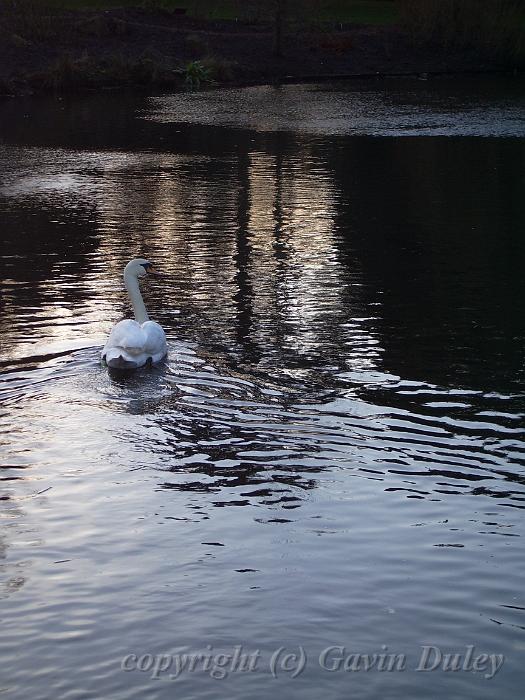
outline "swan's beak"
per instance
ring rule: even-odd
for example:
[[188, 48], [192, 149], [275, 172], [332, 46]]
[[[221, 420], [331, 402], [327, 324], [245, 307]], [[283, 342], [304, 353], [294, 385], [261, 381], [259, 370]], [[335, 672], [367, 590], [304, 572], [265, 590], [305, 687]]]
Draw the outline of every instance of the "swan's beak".
[[162, 273], [156, 270], [153, 266], [149, 266], [147, 269], [147, 271], [149, 275], [158, 276], [162, 276]]

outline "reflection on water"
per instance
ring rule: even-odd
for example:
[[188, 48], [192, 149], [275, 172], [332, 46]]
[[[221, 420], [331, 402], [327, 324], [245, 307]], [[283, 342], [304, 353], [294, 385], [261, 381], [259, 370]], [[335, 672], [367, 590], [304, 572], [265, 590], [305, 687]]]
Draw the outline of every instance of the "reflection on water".
[[215, 91], [211, 93], [182, 93], [152, 98], [150, 109], [145, 112], [145, 117], [164, 123], [188, 123], [250, 128], [260, 131], [289, 131], [306, 134], [388, 136], [472, 136], [523, 137], [525, 129], [524, 113], [525, 97], [522, 86], [514, 79], [500, 79], [491, 83], [486, 80], [475, 82], [470, 78], [451, 81], [398, 80], [353, 82], [351, 91], [346, 82], [324, 85], [290, 85], [280, 88], [265, 86]]
[[[228, 696], [265, 698], [278, 687], [289, 698], [347, 697], [472, 697], [516, 697], [524, 632], [521, 542], [525, 504], [524, 451], [524, 206], [521, 190], [525, 150], [522, 139], [400, 138], [407, 115], [420, 134], [448, 86], [444, 85], [415, 113], [413, 89], [387, 94], [395, 138], [356, 137], [332, 125], [348, 102], [377, 115], [377, 91], [347, 92], [341, 86], [250, 90], [156, 99], [89, 95], [71, 102], [15, 101], [0, 105], [5, 130], [0, 153], [2, 232], [0, 350], [2, 451], [0, 505], [0, 597], [11, 606], [1, 614], [6, 674], [2, 684], [11, 697], [39, 697], [39, 687], [51, 688], [54, 697], [216, 697], [218, 682], [205, 673], [186, 673], [173, 682], [119, 669], [124, 655], [242, 647], [267, 659], [276, 648], [303, 646], [313, 660], [325, 646], [338, 645], [363, 654], [389, 650], [410, 656], [404, 673], [330, 674], [311, 661], [299, 678], [271, 678], [267, 664], [252, 674], [231, 674], [226, 681]], [[112, 323], [130, 312], [120, 275], [126, 262], [139, 254], [154, 260], [165, 276], [143, 286], [147, 307], [167, 331], [170, 353], [165, 364], [128, 375], [109, 373], [99, 362], [99, 352]], [[505, 665], [491, 681], [471, 672], [422, 674], [414, 672], [422, 643], [458, 653], [473, 644], [480, 653], [505, 654]], [[489, 116], [502, 108], [514, 125], [524, 114], [520, 95], [502, 104], [496, 87], [477, 85], [473, 102]], [[238, 106], [256, 95], [260, 109], [250, 131]], [[483, 135], [509, 135], [489, 118]], [[468, 97], [448, 109], [462, 117]], [[227, 105], [226, 119], [217, 119], [217, 105]]]

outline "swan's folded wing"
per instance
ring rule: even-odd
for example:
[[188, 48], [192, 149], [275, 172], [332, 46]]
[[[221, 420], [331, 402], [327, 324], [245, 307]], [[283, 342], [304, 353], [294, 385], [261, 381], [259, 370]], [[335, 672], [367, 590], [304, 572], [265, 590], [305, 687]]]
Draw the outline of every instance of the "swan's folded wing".
[[142, 325], [142, 329], [146, 336], [145, 351], [153, 356], [163, 356], [167, 351], [167, 345], [164, 331], [158, 323], [149, 320]]
[[133, 320], [128, 319], [119, 322], [113, 327], [105, 347], [106, 350], [110, 348], [122, 348], [132, 355], [144, 353], [147, 337], [140, 324]]

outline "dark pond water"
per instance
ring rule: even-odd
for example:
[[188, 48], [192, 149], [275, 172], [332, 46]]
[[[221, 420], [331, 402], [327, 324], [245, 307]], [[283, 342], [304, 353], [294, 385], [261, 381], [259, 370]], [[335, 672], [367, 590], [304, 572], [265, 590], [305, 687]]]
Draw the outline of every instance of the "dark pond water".
[[[263, 87], [157, 98], [117, 94], [0, 103], [1, 326], [0, 335], [2, 461], [0, 555], [2, 696], [19, 699], [255, 698], [319, 699], [517, 698], [522, 687], [525, 643], [524, 538], [525, 322], [525, 92], [514, 81]], [[128, 375], [110, 374], [99, 362], [99, 352], [113, 323], [130, 312], [120, 273], [129, 258], [141, 255], [152, 259], [166, 276], [142, 286], [150, 315], [166, 328], [170, 352], [165, 365]]]

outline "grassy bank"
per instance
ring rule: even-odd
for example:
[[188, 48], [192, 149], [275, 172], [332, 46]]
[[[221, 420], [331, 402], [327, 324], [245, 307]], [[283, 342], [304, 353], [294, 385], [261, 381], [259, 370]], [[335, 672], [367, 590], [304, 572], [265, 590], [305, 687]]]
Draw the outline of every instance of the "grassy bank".
[[288, 10], [282, 52], [275, 50], [274, 0], [0, 0], [0, 94], [26, 93], [52, 89], [72, 91], [77, 88], [94, 89], [135, 85], [196, 88], [211, 82], [244, 84], [296, 78], [390, 74], [446, 73], [514, 68], [523, 58], [524, 3], [513, 0], [286, 0]]

